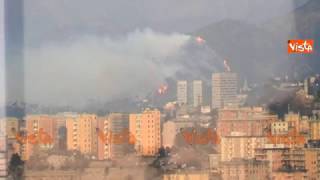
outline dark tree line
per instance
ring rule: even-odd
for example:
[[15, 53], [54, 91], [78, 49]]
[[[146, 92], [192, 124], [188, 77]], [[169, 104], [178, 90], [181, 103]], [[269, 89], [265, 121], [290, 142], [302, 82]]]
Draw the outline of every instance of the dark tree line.
[[9, 177], [13, 179], [14, 180], [21, 180], [23, 179], [24, 169], [24, 161], [22, 161], [20, 156], [18, 156], [20, 155], [16, 153], [12, 155], [10, 160], [9, 167]]

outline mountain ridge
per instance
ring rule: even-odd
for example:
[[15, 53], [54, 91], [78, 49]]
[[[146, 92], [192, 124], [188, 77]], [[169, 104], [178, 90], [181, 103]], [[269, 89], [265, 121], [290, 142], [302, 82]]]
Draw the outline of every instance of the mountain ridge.
[[251, 81], [258, 81], [275, 76], [283, 76], [288, 75], [293, 78], [300, 79], [311, 73], [316, 73], [320, 72], [319, 68], [320, 64], [318, 60], [319, 54], [319, 46], [315, 45], [315, 52], [311, 55], [287, 55], [287, 41], [290, 39], [313, 39], [316, 41], [320, 36], [320, 15], [318, 12], [320, 9], [320, 1], [314, 0], [310, 1], [294, 10], [293, 12], [280, 17], [276, 17], [261, 25], [251, 24], [241, 21], [227, 19], [204, 27], [193, 33], [193, 35], [202, 37], [206, 40], [207, 44], [221, 56], [229, 60], [233, 70], [239, 73], [242, 77], [247, 78]]

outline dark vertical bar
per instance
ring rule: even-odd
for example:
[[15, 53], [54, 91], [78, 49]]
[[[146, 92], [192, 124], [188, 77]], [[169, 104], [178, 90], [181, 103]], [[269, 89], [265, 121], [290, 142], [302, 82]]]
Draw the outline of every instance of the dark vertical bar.
[[4, 119], [1, 118], [5, 116], [4, 106], [5, 102], [5, 25], [4, 4], [4, 0], [0, 0], [0, 179], [3, 179], [7, 177], [7, 158], [6, 135], [5, 126], [4, 128], [5, 123]]
[[[20, 119], [24, 117], [25, 113], [25, 108], [23, 104], [24, 100], [24, 33], [24, 11], [23, 0], [4, 0], [4, 12], [5, 46], [5, 84], [5, 116], [10, 117], [16, 117]], [[9, 146], [9, 140], [7, 136], [4, 136], [5, 149], [3, 153], [8, 162], [8, 168], [9, 176], [13, 179], [22, 179], [23, 173], [23, 168], [21, 170], [21, 166], [23, 167], [23, 164], [19, 155], [15, 154], [9, 155], [12, 150]], [[6, 124], [7, 119], [3, 119], [3, 123]], [[5, 127], [3, 132], [7, 132]]]
[[24, 55], [24, 20], [24, 13], [23, 0], [5, 0], [5, 29], [6, 37], [5, 35], [6, 57], [6, 116], [14, 116], [20, 118], [24, 116], [25, 112], [24, 107], [22, 104], [24, 101], [24, 63], [23, 59]]

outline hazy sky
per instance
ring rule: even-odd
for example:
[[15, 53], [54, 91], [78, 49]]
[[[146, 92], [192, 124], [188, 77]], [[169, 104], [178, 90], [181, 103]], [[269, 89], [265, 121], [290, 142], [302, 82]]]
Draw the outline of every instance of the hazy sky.
[[[299, 5], [303, 4], [307, 0], [299, 0], [297, 4], [293, 5], [293, 0], [185, 0], [69, 0], [27, 0], [25, 4], [25, 97], [27, 101], [45, 104], [54, 104], [75, 105], [90, 99], [99, 99], [108, 100], [122, 96], [147, 93], [158, 84], [162, 83], [164, 78], [173, 74], [180, 68], [176, 62], [174, 66], [164, 61], [179, 61], [167, 57], [179, 57], [185, 52], [183, 48], [191, 38], [188, 33], [212, 23], [225, 19], [236, 19], [246, 21], [250, 23], [262, 23], [270, 18], [288, 13]], [[161, 63], [151, 62], [154, 58]]]
[[302, 4], [308, 0], [206, 0], [89, 0], [27, 0], [25, 4], [26, 36], [26, 44], [32, 44], [48, 40], [62, 40], [75, 38], [80, 34], [105, 34], [110, 35], [121, 34], [133, 31], [138, 28], [142, 29], [147, 28], [162, 32], [174, 32], [189, 33], [213, 22], [228, 18], [235, 19], [240, 19], [249, 22], [256, 22], [261, 23], [269, 18], [285, 14], [290, 11], [295, 7]]

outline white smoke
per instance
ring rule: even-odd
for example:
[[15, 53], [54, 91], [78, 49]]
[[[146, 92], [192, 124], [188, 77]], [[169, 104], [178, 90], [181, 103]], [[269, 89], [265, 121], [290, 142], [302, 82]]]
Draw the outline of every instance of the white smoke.
[[109, 37], [88, 36], [79, 38], [72, 41], [68, 40], [58, 43], [50, 43], [38, 48], [27, 48], [26, 52], [25, 69], [25, 93], [26, 101], [32, 103], [68, 105], [78, 105], [84, 103], [89, 99], [93, 99], [107, 101], [116, 98], [143, 95], [158, 87], [163, 82], [165, 78], [174, 74], [179, 69], [179, 65], [168, 66], [168, 61], [172, 60], [170, 57], [180, 53], [181, 49], [190, 39], [189, 35], [179, 34], [170, 34], [156, 33], [149, 29], [137, 30], [122, 38], [113, 39]]

